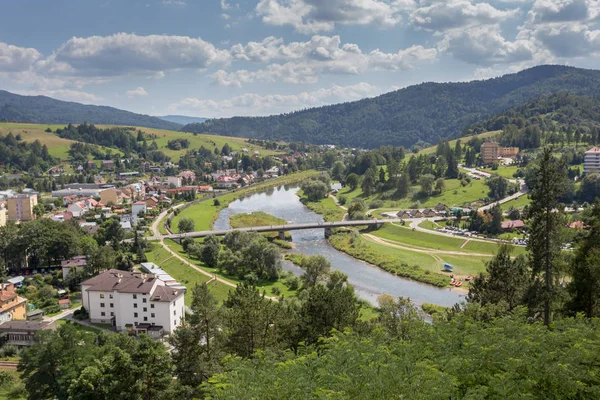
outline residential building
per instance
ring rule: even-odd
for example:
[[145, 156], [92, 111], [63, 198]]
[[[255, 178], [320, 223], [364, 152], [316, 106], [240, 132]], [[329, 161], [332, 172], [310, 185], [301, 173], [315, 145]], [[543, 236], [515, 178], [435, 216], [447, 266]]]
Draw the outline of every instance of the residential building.
[[83, 201], [79, 201], [77, 202], [72, 203], [67, 207], [67, 211], [71, 213], [73, 217], [77, 218], [81, 217], [85, 215], [89, 212], [89, 208], [85, 202]]
[[118, 331], [129, 330], [154, 334], [162, 332], [171, 333], [181, 324], [184, 317], [184, 290], [166, 286], [164, 282], [156, 277], [156, 275], [139, 272], [129, 272], [111, 269], [81, 283], [82, 302], [83, 306], [88, 312], [92, 323], [111, 323]]
[[17, 346], [19, 348], [30, 346], [34, 343], [34, 338], [37, 332], [43, 330], [56, 330], [57, 326], [56, 321], [36, 321], [15, 320], [11, 321], [7, 321], [0, 324], [0, 346], [9, 345]]
[[71, 304], [70, 299], [66, 298], [68, 299], [59, 299], [58, 303], [61, 310], [65, 310], [70, 308]]
[[105, 170], [113, 170], [114, 168], [114, 161], [112, 160], [102, 160], [101, 165], [102, 169]]
[[132, 204], [132, 215], [137, 218], [138, 214], [143, 213], [145, 214], [147, 211], [147, 206], [146, 202], [142, 201], [139, 201]]
[[585, 152], [584, 161], [584, 173], [586, 174], [591, 173], [600, 172], [600, 147], [593, 147]]
[[7, 209], [6, 209], [4, 204], [0, 204], [0, 227], [5, 226], [7, 222], [8, 218], [8, 216], [7, 218], [8, 213]]
[[516, 158], [520, 150], [519, 147], [499, 147], [499, 156], [501, 157], [510, 158]]
[[38, 203], [37, 195], [33, 194], [18, 194], [8, 198], [7, 202], [8, 206], [8, 219], [12, 221], [30, 221], [35, 219], [34, 208]]
[[108, 188], [110, 189], [103, 190], [100, 195], [100, 202], [106, 205], [118, 205], [122, 203], [122, 197], [118, 189], [114, 188]]
[[15, 285], [8, 283], [0, 283], [0, 321], [19, 320], [25, 320], [27, 313], [27, 299], [20, 297], [16, 292]]
[[176, 188], [183, 186], [182, 185], [182, 178], [179, 176], [171, 176], [167, 177], [167, 184], [170, 188], [172, 186]]
[[522, 229], [527, 228], [522, 220], [512, 220], [510, 221], [505, 221], [501, 223], [501, 226], [503, 230], [511, 231], [517, 229]]
[[187, 170], [180, 172], [179, 177], [188, 181], [187, 183], [191, 183], [195, 181], [196, 177], [194, 172], [190, 170]]
[[184, 286], [155, 264], [151, 262], [141, 263], [141, 268], [143, 272], [155, 275], [157, 278], [163, 282], [165, 286], [171, 287], [185, 291], [186, 291], [186, 287]]
[[498, 160], [499, 154], [499, 147], [497, 142], [489, 141], [482, 143], [480, 151], [483, 162], [487, 164], [499, 161]]
[[87, 264], [87, 260], [86, 256], [76, 256], [68, 260], [61, 261], [61, 264], [63, 280], [66, 279], [69, 274], [74, 271], [79, 272], [83, 271]]

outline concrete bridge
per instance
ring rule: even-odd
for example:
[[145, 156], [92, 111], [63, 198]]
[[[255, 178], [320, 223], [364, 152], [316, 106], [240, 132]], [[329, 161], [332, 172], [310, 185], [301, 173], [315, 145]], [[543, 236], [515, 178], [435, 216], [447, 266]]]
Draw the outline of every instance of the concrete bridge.
[[[285, 239], [285, 232], [295, 230], [318, 229], [324, 229], [326, 238], [330, 236], [332, 229], [342, 227], [363, 226], [367, 226], [372, 230], [379, 229], [384, 223], [391, 222], [400, 222], [403, 220], [397, 219], [391, 219], [381, 220], [372, 219], [368, 220], [349, 221], [329, 222], [298, 223], [282, 225], [278, 225], [254, 227], [243, 228], [224, 230], [213, 230], [193, 232], [178, 234], [172, 234], [160, 236], [164, 239], [170, 239], [179, 240], [185, 238], [199, 238], [211, 235], [218, 236], [223, 236], [232, 231], [251, 232], [263, 233], [268, 232], [278, 232], [281, 239]], [[155, 238], [147, 238], [151, 240]]]

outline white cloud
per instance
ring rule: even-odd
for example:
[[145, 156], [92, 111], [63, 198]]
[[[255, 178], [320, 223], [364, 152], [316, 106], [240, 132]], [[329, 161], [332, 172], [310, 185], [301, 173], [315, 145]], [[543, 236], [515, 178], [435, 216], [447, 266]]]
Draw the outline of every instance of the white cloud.
[[261, 0], [256, 7], [257, 14], [262, 17], [263, 22], [272, 25], [280, 26], [291, 25], [300, 33], [314, 33], [333, 30], [336, 24], [361, 25], [375, 25], [379, 27], [387, 27], [396, 25], [402, 21], [402, 12], [415, 7], [414, 0], [326, 0]]
[[254, 71], [242, 70], [231, 72], [220, 70], [210, 76], [220, 85], [240, 87], [244, 84], [259, 81], [275, 82], [280, 81], [303, 84], [316, 82], [320, 73], [343, 74], [360, 74], [370, 70], [405, 70], [413, 68], [416, 63], [435, 61], [437, 54], [437, 50], [433, 48], [428, 48], [418, 45], [403, 49], [395, 53], [386, 53], [377, 49], [366, 54], [355, 44], [348, 43], [342, 44], [339, 36], [325, 36], [315, 35], [308, 41], [285, 44], [282, 38], [269, 37], [260, 42], [251, 42], [243, 46], [239, 44], [232, 47], [230, 52], [233, 59], [258, 63], [266, 63], [276, 60], [288, 61], [282, 64], [270, 64], [265, 68]]
[[430, 5], [418, 8], [410, 16], [411, 25], [417, 28], [432, 31], [442, 31], [469, 26], [485, 24], [494, 24], [516, 16], [519, 10], [500, 10], [489, 4], [484, 2], [473, 4], [471, 0], [436, 0]]
[[138, 97], [143, 97], [148, 96], [148, 94], [144, 88], [140, 86], [135, 89], [129, 90], [125, 92], [125, 94], [128, 98], [132, 99]]
[[41, 53], [35, 49], [31, 48], [25, 48], [7, 44], [0, 41], [0, 71], [8, 72], [13, 71], [22, 71], [30, 69], [33, 63], [42, 57]]
[[162, 0], [162, 4], [167, 5], [180, 6], [184, 6], [186, 5], [186, 1], [182, 0]]
[[124, 75], [130, 73], [150, 73], [187, 68], [202, 69], [212, 65], [226, 65], [230, 60], [229, 52], [225, 50], [219, 50], [212, 44], [201, 39], [184, 36], [153, 35], [145, 36], [140, 36], [133, 34], [119, 33], [109, 36], [95, 36], [84, 38], [74, 37], [61, 46], [49, 60], [55, 64], [61, 63], [70, 67], [78, 73], [85, 75], [112, 76]]
[[456, 58], [471, 64], [487, 66], [497, 64], [516, 63], [530, 60], [534, 57], [535, 48], [529, 40], [517, 40], [513, 42], [508, 41], [502, 36], [499, 26], [483, 26], [473, 27], [458, 31], [447, 32], [444, 37], [438, 44], [440, 51], [446, 52], [452, 55]]
[[223, 100], [216, 100], [193, 98], [186, 98], [170, 106], [169, 111], [175, 113], [186, 113], [194, 115], [205, 115], [213, 117], [221, 117], [239, 115], [265, 115], [295, 110], [343, 101], [357, 100], [377, 93], [377, 87], [364, 82], [348, 86], [334, 86], [313, 91], [290, 95], [261, 95], [250, 93]]
[[222, 0], [220, 1], [221, 7], [221, 9], [225, 11], [233, 9], [231, 8], [233, 7], [229, 4], [228, 4], [226, 0]]
[[530, 23], [537, 24], [541, 23], [562, 22], [581, 21], [590, 18], [592, 2], [598, 5], [597, 0], [536, 0], [528, 15]]
[[523, 34], [529, 34], [557, 57], [570, 58], [588, 56], [600, 53], [600, 30], [592, 30], [585, 24], [568, 23], [559, 25], [553, 24], [537, 27], [533, 30]]

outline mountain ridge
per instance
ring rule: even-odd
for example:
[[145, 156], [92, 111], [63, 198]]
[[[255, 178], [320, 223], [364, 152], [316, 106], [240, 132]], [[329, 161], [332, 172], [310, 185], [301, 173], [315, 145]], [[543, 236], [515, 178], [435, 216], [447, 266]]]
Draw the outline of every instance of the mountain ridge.
[[480, 121], [539, 96], [563, 92], [584, 96], [593, 96], [600, 92], [600, 71], [555, 65], [542, 65], [491, 79], [448, 83], [427, 82], [362, 100], [319, 107], [266, 117], [239, 117], [215, 119], [199, 124], [190, 124], [183, 127], [182, 131], [197, 133], [210, 133], [230, 136], [327, 144], [333, 143], [346, 146], [372, 148], [390, 144], [410, 147], [416, 144], [434, 144], [440, 141], [460, 136], [465, 129]]
[[177, 130], [183, 125], [147, 115], [139, 114], [107, 106], [85, 105], [80, 103], [64, 101], [45, 96], [24, 96], [12, 93], [4, 90], [0, 90], [0, 120], [14, 122], [58, 124], [78, 124], [86, 122], [97, 124], [122, 125], [127, 126], [138, 126], [150, 128]]
[[162, 116], [158, 116], [156, 117], [165, 121], [176, 123], [182, 125], [184, 125], [192, 123], [202, 123], [210, 119], [208, 118], [198, 117], [194, 117], [182, 115], [166, 115]]

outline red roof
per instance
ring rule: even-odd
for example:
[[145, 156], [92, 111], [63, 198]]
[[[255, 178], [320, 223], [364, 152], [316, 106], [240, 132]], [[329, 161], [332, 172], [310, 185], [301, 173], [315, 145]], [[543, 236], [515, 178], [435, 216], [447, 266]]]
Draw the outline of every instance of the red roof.
[[592, 147], [591, 149], [585, 152], [585, 154], [593, 154], [600, 153], [600, 148], [598, 147]]
[[526, 226], [522, 220], [515, 220], [513, 221], [508, 221], [502, 222], [501, 227], [502, 225], [502, 229], [507, 229], [522, 228]]
[[61, 304], [68, 304], [70, 303], [70, 299], [59, 299], [58, 303]]

